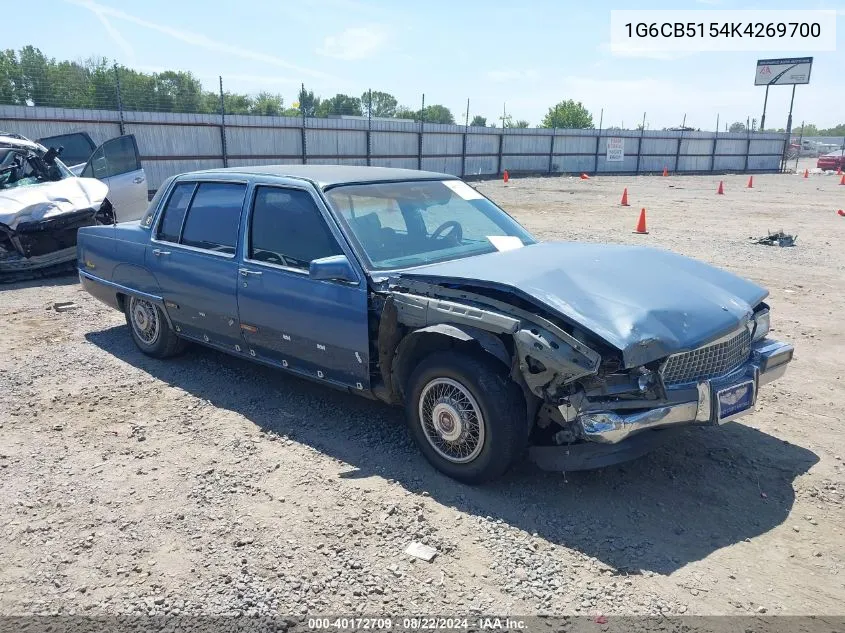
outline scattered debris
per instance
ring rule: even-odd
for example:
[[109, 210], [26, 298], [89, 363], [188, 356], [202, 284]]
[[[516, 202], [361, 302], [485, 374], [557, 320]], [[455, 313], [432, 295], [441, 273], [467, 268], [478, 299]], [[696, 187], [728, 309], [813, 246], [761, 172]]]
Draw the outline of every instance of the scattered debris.
[[438, 552], [435, 549], [420, 542], [413, 542], [406, 548], [405, 553], [428, 562], [431, 562]]
[[67, 301], [63, 302], [57, 302], [53, 303], [52, 308], [57, 312], [63, 312], [78, 309], [80, 306], [76, 304], [72, 301]]
[[781, 230], [774, 233], [770, 232], [766, 237], [758, 238], [749, 238], [753, 240], [756, 239], [755, 244], [762, 245], [772, 246], [776, 245], [782, 247], [790, 247], [794, 246], [797, 239], [797, 235], [786, 234]]

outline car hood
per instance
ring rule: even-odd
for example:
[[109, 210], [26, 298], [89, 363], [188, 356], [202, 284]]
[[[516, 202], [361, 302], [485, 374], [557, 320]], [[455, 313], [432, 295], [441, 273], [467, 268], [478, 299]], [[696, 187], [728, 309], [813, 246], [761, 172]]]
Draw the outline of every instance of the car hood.
[[511, 250], [429, 265], [398, 273], [398, 279], [414, 279], [434, 284], [459, 286], [468, 290], [492, 289], [511, 293], [539, 306], [592, 333], [622, 352], [625, 367], [633, 367], [681, 351], [692, 349], [729, 332], [747, 321], [756, 305], [769, 293], [757, 284], [699, 261], [664, 250], [635, 246], [545, 242]]
[[0, 223], [14, 230], [18, 224], [48, 220], [62, 214], [89, 209], [99, 210], [108, 192], [108, 185], [96, 179], [88, 178], [69, 177], [61, 180], [29, 185], [0, 189]]

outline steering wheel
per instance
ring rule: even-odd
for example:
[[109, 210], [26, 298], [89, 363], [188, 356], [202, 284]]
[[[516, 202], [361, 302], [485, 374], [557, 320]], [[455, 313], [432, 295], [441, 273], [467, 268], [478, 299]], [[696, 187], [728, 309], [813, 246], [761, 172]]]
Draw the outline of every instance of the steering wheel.
[[[462, 227], [460, 223], [454, 220], [450, 220], [443, 223], [433, 231], [430, 237], [431, 240], [436, 240], [449, 238], [454, 239], [456, 243], [461, 243], [463, 235], [462, 231]], [[447, 235], [444, 234], [451, 229], [451, 232]]]

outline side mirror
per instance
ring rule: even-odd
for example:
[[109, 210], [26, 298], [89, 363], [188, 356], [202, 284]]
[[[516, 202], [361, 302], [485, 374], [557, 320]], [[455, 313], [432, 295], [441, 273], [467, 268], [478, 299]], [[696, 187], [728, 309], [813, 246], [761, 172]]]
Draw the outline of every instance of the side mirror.
[[357, 283], [359, 280], [351, 264], [345, 255], [337, 255], [317, 259], [310, 261], [309, 274], [310, 278], [317, 280], [330, 280]]

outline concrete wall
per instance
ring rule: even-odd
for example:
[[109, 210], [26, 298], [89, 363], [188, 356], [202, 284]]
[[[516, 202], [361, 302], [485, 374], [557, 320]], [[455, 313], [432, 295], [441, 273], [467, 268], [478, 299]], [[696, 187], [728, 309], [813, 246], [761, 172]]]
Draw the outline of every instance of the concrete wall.
[[[306, 119], [304, 130], [301, 118], [226, 115], [224, 128], [220, 115], [146, 112], [123, 112], [123, 132], [135, 135], [151, 189], [157, 188], [164, 179], [175, 173], [216, 167], [267, 164], [328, 164], [335, 163], [424, 169], [462, 176], [496, 175], [503, 172], [564, 173], [639, 173], [662, 172], [664, 167], [673, 172], [778, 171], [786, 135], [775, 133], [733, 133], [609, 130], [495, 129], [384, 120]], [[98, 144], [120, 134], [120, 112], [0, 105], [0, 130], [21, 134], [32, 139], [85, 129]], [[624, 138], [624, 160], [606, 161], [607, 138]]]

